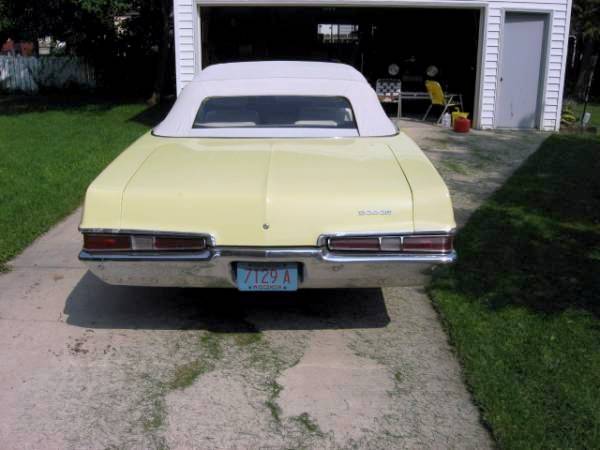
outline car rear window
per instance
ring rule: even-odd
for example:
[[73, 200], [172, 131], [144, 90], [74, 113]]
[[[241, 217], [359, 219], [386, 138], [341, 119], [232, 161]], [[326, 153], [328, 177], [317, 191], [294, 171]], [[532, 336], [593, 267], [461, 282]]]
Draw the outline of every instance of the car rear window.
[[323, 96], [234, 96], [230, 97], [211, 97], [204, 100], [197, 113], [194, 123], [192, 128], [330, 128], [357, 129], [354, 115], [350, 102], [345, 97]]

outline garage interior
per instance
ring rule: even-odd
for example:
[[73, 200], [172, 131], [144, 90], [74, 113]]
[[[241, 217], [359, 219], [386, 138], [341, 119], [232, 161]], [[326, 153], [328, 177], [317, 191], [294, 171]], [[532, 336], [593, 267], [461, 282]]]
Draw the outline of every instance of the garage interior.
[[[402, 80], [402, 92], [425, 92], [425, 79], [438, 80], [446, 92], [463, 94], [464, 108], [473, 117], [477, 71], [480, 16], [480, 9], [334, 7], [220, 7], [199, 7], [201, 25], [202, 67], [217, 63], [259, 60], [304, 60], [341, 62], [349, 64], [360, 70], [374, 87], [378, 79], [393, 78]], [[421, 118], [428, 106], [429, 100], [404, 100], [402, 107], [403, 116]], [[390, 115], [396, 115], [395, 104], [384, 105]], [[431, 114], [432, 121], [440, 115], [438, 111]]]

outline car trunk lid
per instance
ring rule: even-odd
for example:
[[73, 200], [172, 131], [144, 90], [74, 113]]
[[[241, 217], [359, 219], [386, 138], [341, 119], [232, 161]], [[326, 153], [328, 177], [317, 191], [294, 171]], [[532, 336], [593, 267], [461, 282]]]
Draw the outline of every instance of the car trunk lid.
[[413, 231], [412, 196], [406, 178], [388, 146], [368, 139], [297, 139], [245, 140], [203, 139], [163, 145], [147, 158], [130, 180], [123, 194], [121, 225], [122, 229], [195, 232], [210, 233], [218, 245], [293, 246], [315, 245], [319, 235], [336, 233], [399, 232]]

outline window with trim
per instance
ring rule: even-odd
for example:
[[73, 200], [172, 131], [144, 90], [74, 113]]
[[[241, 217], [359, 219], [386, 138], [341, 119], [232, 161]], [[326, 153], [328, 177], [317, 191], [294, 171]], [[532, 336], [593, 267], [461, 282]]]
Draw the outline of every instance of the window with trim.
[[318, 24], [317, 29], [318, 36], [323, 43], [353, 43], [358, 41], [358, 34], [359, 26], [354, 24]]
[[335, 96], [285, 96], [269, 95], [267, 96], [249, 96], [209, 97], [202, 102], [194, 120], [193, 128], [197, 129], [202, 128], [328, 128], [357, 129], [354, 113], [349, 100], [343, 97]]

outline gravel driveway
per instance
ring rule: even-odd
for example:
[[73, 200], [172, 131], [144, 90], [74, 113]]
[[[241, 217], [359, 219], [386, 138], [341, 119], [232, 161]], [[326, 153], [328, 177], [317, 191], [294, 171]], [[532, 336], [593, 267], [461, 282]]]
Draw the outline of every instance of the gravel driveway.
[[[76, 449], [149, 448], [153, 449], [348, 448], [487, 448], [492, 444], [462, 381], [460, 369], [423, 287], [360, 290], [302, 291], [294, 294], [246, 295], [233, 290], [149, 289], [108, 286], [97, 280], [76, 261], [81, 241], [76, 230], [79, 218], [78, 211], [37, 241], [10, 264], [13, 270], [0, 278], [0, 449], [72, 448]], [[532, 152], [546, 136], [536, 133], [472, 133], [462, 136], [416, 123], [404, 123], [406, 131], [421, 144], [450, 185], [459, 223]]]

